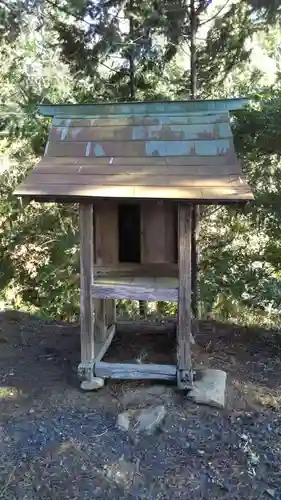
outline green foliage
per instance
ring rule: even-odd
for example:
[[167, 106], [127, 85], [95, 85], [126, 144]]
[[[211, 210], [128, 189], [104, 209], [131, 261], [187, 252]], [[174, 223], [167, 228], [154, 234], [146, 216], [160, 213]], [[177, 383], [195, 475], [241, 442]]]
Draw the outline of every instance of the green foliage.
[[209, 29], [205, 40], [199, 44], [197, 52], [198, 63], [198, 85], [201, 97], [207, 97], [212, 95], [214, 91], [214, 81], [217, 87], [222, 85], [226, 78], [231, 73], [233, 69], [242, 68], [244, 63], [249, 61], [251, 50], [246, 47], [246, 41], [257, 31], [257, 27], [252, 21], [248, 4], [241, 0], [240, 2], [231, 4], [225, 14], [219, 17], [215, 18], [213, 25]]
[[237, 209], [224, 207], [213, 213], [208, 210], [203, 220], [201, 274], [202, 278], [201, 297], [205, 314], [212, 312], [222, 315], [231, 320], [241, 308], [249, 311], [263, 322], [271, 326], [273, 320], [280, 323], [281, 315], [281, 275], [280, 270], [281, 248], [281, 229], [280, 224], [281, 212], [280, 137], [280, 114], [281, 94], [279, 90], [263, 96], [264, 99], [252, 104], [252, 106], [236, 114], [234, 126], [236, 148], [243, 162], [248, 180], [254, 191], [255, 201], [250, 203], [243, 209]]
[[77, 253], [77, 208], [52, 204], [42, 205], [33, 202], [26, 207], [17, 199], [12, 196], [12, 191], [43, 152], [47, 137], [48, 121], [38, 117], [36, 111], [37, 102], [54, 102], [71, 97], [73, 83], [67, 67], [61, 63], [58, 51], [47, 51], [42, 37], [37, 38], [24, 29], [12, 44], [3, 39], [0, 43], [1, 66], [0, 71], [1, 92], [0, 97], [0, 130], [1, 134], [0, 149], [2, 173], [0, 181], [0, 263], [0, 284], [2, 300], [16, 307], [26, 307], [32, 310], [40, 310], [41, 314], [52, 315], [63, 318], [72, 318], [78, 311]]
[[275, 22], [276, 20], [280, 15], [281, 11], [281, 1], [279, 0], [248, 0], [248, 2], [253, 9], [254, 11], [258, 12], [259, 15], [266, 19], [267, 22], [271, 24]]

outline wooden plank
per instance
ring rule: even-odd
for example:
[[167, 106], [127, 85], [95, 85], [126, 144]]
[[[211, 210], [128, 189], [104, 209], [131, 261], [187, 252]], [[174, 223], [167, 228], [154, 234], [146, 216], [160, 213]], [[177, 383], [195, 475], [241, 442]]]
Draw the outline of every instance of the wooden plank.
[[[123, 275], [113, 274], [94, 275], [94, 282], [98, 284], [111, 285], [128, 285], [141, 286], [155, 288], [169, 288], [178, 289], [178, 277], [172, 273], [170, 276], [158, 276], [146, 275], [142, 277], [138, 277], [130, 275], [125, 276]], [[111, 311], [111, 303], [108, 309], [110, 313], [109, 317], [115, 319], [115, 314], [114, 307]], [[79, 282], [79, 274], [73, 274], [72, 277], [73, 282], [75, 281]], [[109, 323], [106, 324], [109, 326]]]
[[115, 299], [141, 300], [154, 301], [160, 300], [173, 301], [177, 302], [178, 298], [178, 290], [175, 288], [156, 288], [146, 287], [127, 285], [116, 285], [94, 284], [92, 287], [92, 295], [94, 298]]
[[235, 183], [229, 183], [228, 186], [207, 186], [209, 187], [202, 186], [202, 195], [203, 197], [208, 196], [208, 198], [213, 199], [217, 198], [218, 197], [222, 194], [225, 196], [233, 196], [239, 198], [243, 198], [244, 196], [248, 196], [248, 195], [250, 191], [249, 187], [246, 183], [242, 182], [238, 185], [233, 184]]
[[116, 301], [113, 299], [107, 299], [109, 300], [105, 300], [105, 309], [106, 323], [107, 327], [108, 327], [116, 323]]
[[67, 198], [74, 198], [85, 197], [90, 198], [94, 197], [101, 198], [124, 198], [139, 199], [143, 198], [150, 199], [171, 199], [175, 200], [186, 199], [197, 201], [220, 200], [221, 202], [225, 200], [249, 200], [254, 198], [249, 188], [241, 187], [238, 191], [238, 187], [234, 190], [231, 186], [227, 188], [209, 191], [205, 189], [204, 196], [201, 189], [197, 188], [162, 187], [156, 186], [151, 187], [141, 186], [82, 186], [49, 184], [44, 186], [35, 185], [27, 179], [27, 181], [17, 188], [14, 193], [15, 195], [44, 196], [51, 196]]
[[100, 117], [92, 118], [54, 118], [52, 123], [53, 127], [88, 127], [127, 126], [138, 125], [148, 126], [161, 124], [162, 126], [169, 125], [179, 125], [200, 124], [223, 123], [229, 123], [229, 116], [228, 112], [224, 113], [212, 112], [207, 112], [203, 114], [199, 113], [188, 113], [188, 116], [174, 115], [162, 115], [158, 117], [154, 115], [142, 116], [127, 116], [123, 117], [117, 116], [101, 118]]
[[24, 182], [15, 190], [14, 195], [23, 196], [42, 197], [40, 198], [49, 197], [49, 199], [59, 199], [70, 200], [84, 198], [115, 198], [120, 199], [124, 198], [133, 199], [156, 199], [191, 200], [198, 203], [203, 203], [214, 200], [221, 202], [243, 200], [253, 200], [253, 195], [248, 186], [235, 190], [231, 187], [209, 192], [208, 190], [204, 190], [204, 196], [201, 189], [197, 188], [163, 187], [155, 186], [151, 187], [143, 186], [82, 186], [49, 184], [47, 185], [33, 185], [32, 178], [28, 177], [26, 181]]
[[176, 381], [176, 367], [173, 365], [145, 364], [116, 363], [99, 362], [95, 364], [95, 373], [96, 377], [125, 380], [139, 380], [143, 379], [163, 380], [174, 382]]
[[185, 156], [210, 156], [215, 158], [221, 154], [226, 154], [233, 158], [236, 157], [232, 140], [228, 139], [203, 140], [187, 140], [174, 141], [161, 140], [135, 141], [104, 141], [72, 142], [68, 141], [60, 142], [49, 142], [46, 147], [45, 154], [46, 157], [60, 156], [95, 157], [135, 157], [174, 156], [178, 157]]
[[85, 141], [122, 141], [155, 140], [173, 140], [180, 141], [184, 140], [217, 139], [225, 138], [232, 139], [232, 135], [229, 121], [222, 123], [192, 124], [188, 125], [184, 124], [178, 125], [173, 124], [143, 125], [132, 126], [128, 125], [121, 126], [111, 125], [101, 127], [97, 126], [87, 127], [53, 127], [50, 132], [49, 139], [55, 142], [77, 141], [81, 142]]
[[139, 287], [152, 288], [160, 288], [162, 289], [171, 288], [178, 289], [178, 279], [171, 277], [142, 277], [134, 276], [132, 277], [114, 276], [112, 277], [101, 277], [103, 278], [95, 277], [95, 284], [115, 286], [122, 285], [128, 285], [136, 287], [141, 286]]
[[165, 262], [169, 263], [173, 263], [177, 262], [177, 235], [176, 231], [177, 223], [177, 219], [175, 209], [176, 208], [174, 204], [168, 202], [164, 202], [165, 231]]
[[163, 202], [159, 201], [154, 201], [141, 206], [141, 262], [145, 264], [148, 263], [161, 263], [166, 262], [165, 247], [165, 215]]
[[152, 160], [150, 166], [131, 166], [103, 164], [99, 165], [93, 164], [89, 164], [83, 165], [83, 159], [81, 159], [80, 166], [76, 164], [56, 164], [41, 162], [33, 169], [34, 174], [63, 175], [74, 176], [72, 175], [87, 176], [95, 175], [100, 177], [105, 181], [107, 176], [116, 176], [120, 175], [125, 176], [129, 175], [140, 176], [164, 176], [168, 177], [168, 183], [170, 177], [183, 176], [187, 179], [213, 178], [219, 178], [227, 176], [237, 176], [241, 174], [241, 169], [239, 165], [223, 165], [217, 166], [211, 165], [199, 166], [193, 165], [183, 166], [166, 166], [154, 165]]
[[118, 210], [117, 203], [108, 201], [103, 202], [95, 205], [95, 261], [97, 265], [117, 264], [119, 259], [118, 258]]
[[117, 265], [95, 265], [94, 269], [94, 273], [95, 277], [99, 278], [106, 277], [132, 277], [136, 276], [141, 277], [147, 277], [151, 278], [156, 277], [171, 277], [178, 278], [178, 263], [173, 263], [137, 264], [125, 264], [121, 263]]
[[[71, 157], [43, 157], [38, 164], [45, 165], [64, 165], [71, 166], [69, 165], [79, 166], [83, 165], [87, 166], [98, 165], [96, 166], [108, 165], [126, 167], [138, 166], [142, 167], [154, 165], [155, 166], [203, 166], [207, 165], [215, 168], [220, 165], [229, 165], [229, 157], [227, 153], [215, 157], [211, 156], [197, 157], [199, 156], [183, 156], [179, 157], [171, 156], [161, 157], [157, 156], [152, 158], [150, 157], [105, 157], [84, 157], [84, 158], [75, 156]], [[239, 164], [236, 158], [234, 164]]]
[[[109, 348], [116, 331], [116, 327], [113, 323], [106, 331], [105, 338], [103, 342], [99, 345], [97, 345], [96, 350], [97, 353], [95, 357], [94, 362], [100, 362]], [[94, 367], [94, 374], [95, 372], [95, 365]]]
[[[54, 174], [46, 174], [33, 172], [32, 179], [34, 185], [57, 184], [55, 185], [65, 184], [77, 186], [93, 186], [97, 185], [110, 186], [135, 186], [139, 185], [146, 186], [170, 186], [192, 188], [196, 187], [203, 188], [218, 188], [226, 186], [230, 186], [233, 188], [241, 186], [239, 175], [234, 176], [224, 175], [218, 177], [217, 175], [205, 177], [196, 177], [196, 173], [192, 172], [191, 167], [188, 175], [178, 175], [174, 176], [170, 175], [146, 175], [139, 173], [128, 173], [109, 175], [89, 175], [77, 173], [73, 174], [68, 173], [62, 174], [52, 173]], [[151, 207], [156, 210], [160, 220], [164, 222], [164, 209], [154, 203]], [[154, 216], [156, 224], [156, 212]], [[149, 210], [147, 205], [146, 210]], [[160, 217], [160, 211], [162, 215]]]
[[94, 310], [95, 314], [94, 321], [94, 334], [95, 346], [104, 342], [105, 340], [106, 333], [105, 312], [105, 300], [101, 299], [95, 299], [94, 302]]
[[154, 263], [171, 263], [175, 261], [175, 234], [174, 230], [175, 222], [173, 219], [173, 204], [158, 201], [150, 203], [142, 204], [142, 260], [143, 264]]
[[93, 322], [94, 318], [93, 313], [93, 303], [92, 299], [91, 288], [93, 281], [93, 205], [87, 203], [79, 205], [80, 229], [80, 310], [81, 334], [81, 362], [83, 363], [91, 361], [94, 357], [94, 335]]
[[179, 241], [178, 245], [179, 257], [179, 293], [178, 316], [177, 347], [177, 381], [179, 389], [187, 389], [191, 387], [193, 380], [191, 356], [191, 347], [190, 343], [191, 335], [191, 230], [192, 213], [190, 205], [179, 205], [178, 210], [178, 225]]

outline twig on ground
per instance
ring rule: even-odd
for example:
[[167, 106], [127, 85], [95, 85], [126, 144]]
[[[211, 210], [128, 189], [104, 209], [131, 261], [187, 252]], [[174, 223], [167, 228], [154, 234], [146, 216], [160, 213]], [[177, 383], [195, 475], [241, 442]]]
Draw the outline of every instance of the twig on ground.
[[12, 480], [13, 479], [16, 468], [16, 466], [14, 466], [4, 486], [0, 492], [0, 499], [3, 498], [4, 498], [4, 494], [6, 493], [8, 487]]

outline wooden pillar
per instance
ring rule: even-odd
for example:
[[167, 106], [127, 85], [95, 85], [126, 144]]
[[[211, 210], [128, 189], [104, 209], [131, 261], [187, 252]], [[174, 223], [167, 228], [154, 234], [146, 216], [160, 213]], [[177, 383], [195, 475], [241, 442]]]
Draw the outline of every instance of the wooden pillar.
[[94, 357], [94, 318], [93, 303], [91, 293], [91, 286], [93, 282], [93, 265], [94, 261], [93, 252], [93, 205], [89, 203], [81, 203], [79, 207], [80, 211], [80, 294], [80, 311], [81, 333], [81, 362], [83, 363], [91, 361]]
[[104, 386], [104, 381], [98, 377], [94, 377], [93, 370], [93, 362], [95, 354], [94, 323], [94, 314], [91, 287], [93, 283], [94, 269], [94, 250], [93, 227], [93, 205], [90, 203], [80, 203], [79, 207], [80, 225], [80, 299], [81, 357], [81, 362], [78, 368], [78, 372], [83, 380], [80, 387], [85, 390], [94, 390]]
[[191, 346], [190, 342], [191, 336], [191, 246], [192, 224], [192, 210], [190, 205], [180, 205], [178, 207], [178, 249], [179, 271], [179, 293], [178, 316], [177, 345], [177, 380], [178, 388], [183, 389], [188, 389], [192, 387], [193, 379], [191, 356]]

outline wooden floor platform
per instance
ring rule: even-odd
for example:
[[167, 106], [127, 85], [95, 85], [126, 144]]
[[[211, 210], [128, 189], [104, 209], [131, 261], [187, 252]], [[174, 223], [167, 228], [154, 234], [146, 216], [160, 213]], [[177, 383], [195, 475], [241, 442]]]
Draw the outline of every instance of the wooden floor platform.
[[131, 277], [118, 276], [114, 277], [96, 277], [93, 285], [92, 286], [92, 294], [93, 298], [108, 299], [127, 299], [131, 300], [162, 301], [178, 301], [178, 295], [179, 281], [177, 278], [169, 277]]

